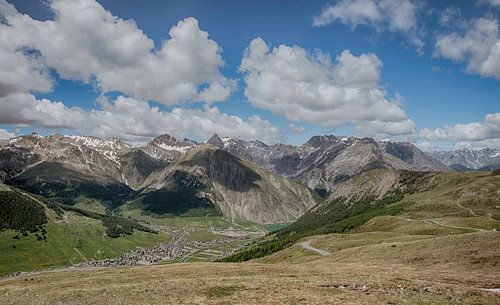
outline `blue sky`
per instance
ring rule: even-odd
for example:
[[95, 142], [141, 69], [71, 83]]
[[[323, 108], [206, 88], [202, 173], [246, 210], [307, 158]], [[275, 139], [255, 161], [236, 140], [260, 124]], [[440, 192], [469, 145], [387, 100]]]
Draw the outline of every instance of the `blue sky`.
[[[144, 35], [153, 40], [155, 50], [159, 50], [165, 40], [169, 38], [169, 30], [180, 21], [193, 16], [202, 30], [223, 50], [220, 54], [225, 65], [219, 67], [220, 74], [236, 83], [224, 101], [209, 104], [219, 111], [246, 121], [254, 115], [276, 127], [272, 132], [278, 134], [273, 138], [266, 138], [267, 142], [282, 141], [299, 145], [315, 134], [335, 134], [365, 136], [411, 141], [427, 149], [452, 147], [457, 145], [482, 146], [497, 146], [500, 133], [495, 114], [500, 112], [500, 53], [494, 53], [495, 43], [499, 44], [498, 23], [500, 8], [494, 1], [401, 1], [410, 3], [415, 22], [407, 28], [395, 27], [389, 22], [393, 12], [384, 12], [383, 1], [355, 0], [365, 5], [371, 2], [378, 6], [381, 16], [374, 19], [349, 7], [354, 2], [342, 1], [99, 1], [102, 9], [123, 20], [133, 20]], [[388, 103], [396, 103], [399, 110], [404, 111], [404, 117], [379, 119], [375, 114], [371, 119], [381, 123], [411, 121], [415, 124], [403, 130], [373, 134], [369, 131], [372, 121], [354, 118], [336, 118], [334, 122], [311, 115], [300, 116], [302, 112], [294, 114], [271, 103], [279, 97], [279, 93], [258, 92], [251, 98], [244, 91], [249, 85], [245, 79], [251, 72], [239, 69], [246, 48], [257, 37], [261, 38], [270, 49], [281, 45], [303, 49], [311, 56], [317, 50], [330, 57], [335, 66], [337, 57], [346, 49], [357, 58], [363, 54], [373, 54], [381, 63], [376, 87], [383, 90]], [[85, 110], [101, 109], [96, 100], [104, 96], [112, 102], [117, 96], [136, 97], [134, 93], [117, 90], [104, 90], [95, 84], [99, 77], [87, 84], [85, 78], [77, 77], [73, 80], [61, 75], [61, 67], [47, 65], [54, 86], [48, 90], [23, 90], [40, 100], [60, 101], [67, 107], [77, 106]], [[490, 56], [498, 65], [486, 71], [474, 67], [487, 55], [477, 55], [469, 50], [463, 50], [461, 54], [453, 55], [454, 44], [466, 44], [465, 39], [474, 39], [475, 33], [467, 32], [481, 18], [497, 25], [497, 33], [481, 41], [492, 48]], [[9, 121], [0, 119], [0, 126], [9, 134], [37, 130], [42, 133], [54, 132], [103, 134], [69, 124], [47, 124], [32, 120]], [[54, 9], [48, 1], [9, 1], [20, 13], [27, 14], [33, 19], [42, 21], [55, 19]], [[175, 103], [152, 100], [142, 97], [143, 101], [163, 112], [169, 112], [176, 108], [204, 110], [205, 102], [192, 101]], [[321, 26], [313, 26], [315, 19], [329, 8], [336, 9]], [[201, 141], [207, 133], [184, 129], [175, 134], [190, 136]], [[453, 34], [463, 40], [450, 40], [446, 46], [438, 47], [438, 39]], [[141, 142], [155, 132], [148, 129], [143, 135], [125, 140]], [[242, 138], [257, 138], [267, 132], [262, 130], [247, 134], [242, 134]], [[445, 11], [455, 12], [449, 25], [444, 23], [443, 17]], [[329, 107], [327, 98], [322, 106], [325, 113], [338, 106], [334, 101]], [[337, 12], [348, 12], [353, 18], [344, 21]], [[223, 135], [238, 136], [237, 132], [228, 132], [228, 127], [219, 131]], [[290, 130], [290, 123], [305, 130], [299, 133]], [[175, 127], [169, 126], [156, 131], [175, 131]], [[0, 103], [15, 103], [5, 98]], [[272, 75], [273, 71], [255, 71]], [[268, 99], [264, 102], [255, 102], [254, 99]], [[297, 106], [291, 102], [290, 112]], [[415, 39], [421, 40], [422, 46], [416, 44]], [[306, 110], [309, 106], [297, 101]], [[258, 129], [265, 125], [251, 125]], [[41, 51], [41, 56], [52, 56]], [[109, 136], [121, 136], [118, 132]]]

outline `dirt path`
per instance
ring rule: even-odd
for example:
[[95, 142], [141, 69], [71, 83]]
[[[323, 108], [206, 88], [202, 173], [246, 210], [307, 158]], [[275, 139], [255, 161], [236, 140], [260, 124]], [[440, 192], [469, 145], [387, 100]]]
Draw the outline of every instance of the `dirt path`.
[[322, 256], [326, 256], [331, 254], [330, 252], [320, 249], [314, 247], [310, 245], [311, 241], [309, 240], [310, 241], [306, 241], [298, 243], [298, 245], [304, 249], [315, 252]]
[[472, 209], [463, 207], [459, 202], [456, 202], [456, 203], [458, 207], [468, 211], [468, 213], [469, 211], [471, 215], [475, 217], [478, 217], [479, 215], [475, 213]]
[[447, 225], [441, 223], [435, 220], [424, 220], [424, 222], [429, 224], [434, 225], [456, 229], [474, 230], [478, 232], [485, 232], [486, 230], [478, 228], [467, 227], [463, 227]]

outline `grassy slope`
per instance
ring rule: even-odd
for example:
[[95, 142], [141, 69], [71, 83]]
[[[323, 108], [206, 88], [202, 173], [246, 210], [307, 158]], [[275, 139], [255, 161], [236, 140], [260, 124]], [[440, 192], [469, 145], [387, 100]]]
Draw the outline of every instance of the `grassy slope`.
[[[385, 225], [389, 231], [394, 229], [393, 220], [406, 221], [412, 220], [420, 223], [417, 226], [421, 234], [427, 234], [428, 230], [442, 234], [455, 233], [465, 233], [496, 228], [500, 228], [500, 199], [496, 192], [500, 189], [500, 176], [488, 172], [474, 173], [433, 173], [425, 174], [404, 172], [399, 178], [399, 183], [382, 198], [372, 197], [369, 192], [360, 197], [347, 200], [343, 197], [321, 203], [303, 216], [296, 222], [261, 241], [228, 258], [227, 261], [242, 261], [265, 256], [290, 246], [303, 237], [319, 234], [334, 233], [344, 233], [365, 227], [364, 231], [381, 231]], [[358, 189], [371, 180], [380, 178], [380, 173], [385, 171], [376, 170], [368, 172], [359, 177], [353, 179], [353, 189]], [[390, 219], [389, 215], [398, 216]]]
[[[72, 215], [69, 224], [61, 225], [51, 223], [46, 226], [47, 232], [47, 243], [39, 241], [32, 235], [16, 240], [12, 238], [16, 233], [12, 231], [7, 231], [0, 234], [0, 275], [7, 274], [17, 271], [28, 271], [45, 269], [51, 267], [69, 266], [89, 260], [114, 257], [137, 247], [149, 247], [162, 242], [168, 241], [168, 236], [161, 234], [153, 234], [142, 232], [137, 232], [129, 236], [114, 238], [104, 236], [105, 228], [99, 221], [88, 219], [82, 220], [80, 216]], [[15, 250], [12, 245], [16, 246]]]
[[105, 269], [80, 269], [28, 275], [0, 281], [0, 300], [2, 304], [33, 304], [62, 302], [80, 304], [269, 304], [470, 304], [498, 304], [500, 297], [478, 289], [482, 287], [492, 287], [500, 284], [498, 265], [490, 264], [498, 259], [497, 249], [499, 240], [497, 232], [476, 233], [434, 238], [423, 237], [414, 241], [391, 234], [379, 235], [357, 234], [319, 236], [315, 238], [314, 246], [344, 242], [341, 249], [327, 257], [319, 257], [295, 247], [284, 250], [301, 256], [301, 261], [288, 259], [270, 264], [250, 262], [240, 264], [222, 263], [199, 263]]
[[[39, 270], [51, 267], [69, 266], [75, 264], [94, 259], [114, 257], [137, 247], [148, 247], [170, 240], [169, 236], [162, 233], [154, 234], [143, 232], [136, 230], [134, 234], [115, 238], [105, 236], [106, 229], [100, 221], [82, 216], [72, 212], [66, 212], [61, 220], [54, 211], [43, 205], [49, 221], [45, 226], [47, 233], [47, 241], [38, 241], [34, 234], [24, 236], [13, 230], [7, 230], [0, 233], [0, 275], [8, 274], [13, 272]], [[14, 188], [0, 184], [3, 190], [19, 191]], [[36, 200], [35, 196], [26, 195], [30, 198]], [[17, 235], [21, 238], [19, 240], [12, 238]]]

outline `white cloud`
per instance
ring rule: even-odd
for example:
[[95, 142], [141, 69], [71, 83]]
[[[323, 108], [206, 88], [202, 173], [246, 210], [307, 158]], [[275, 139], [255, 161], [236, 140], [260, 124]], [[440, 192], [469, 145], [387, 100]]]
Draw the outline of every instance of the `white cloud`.
[[338, 20], [344, 24], [354, 27], [360, 24], [375, 24], [381, 21], [382, 17], [381, 13], [376, 2], [371, 0], [358, 0], [350, 1], [342, 0], [333, 5], [329, 5], [322, 11], [320, 15], [315, 17], [313, 23], [314, 26], [325, 26]]
[[410, 42], [417, 46], [419, 50], [424, 46], [424, 42], [418, 37], [417, 14], [420, 6], [409, 0], [341, 0], [332, 5], [327, 6], [319, 15], [314, 18], [313, 26], [324, 26], [337, 21], [349, 27], [354, 28], [359, 25], [371, 26], [380, 32], [385, 30], [402, 33], [407, 36]]
[[99, 99], [100, 108], [87, 111], [77, 107], [69, 107], [61, 102], [50, 101], [46, 99], [38, 100], [32, 95], [21, 93], [17, 93], [0, 98], [0, 123], [33, 125], [50, 128], [69, 128], [80, 133], [102, 137], [117, 137], [133, 143], [143, 143], [160, 134], [165, 132], [178, 137], [194, 135], [204, 139], [215, 133], [224, 136], [234, 137], [249, 140], [259, 139], [267, 143], [274, 143], [284, 140], [283, 135], [279, 129], [268, 121], [264, 120], [257, 116], [253, 116], [246, 120], [220, 112], [217, 107], [207, 106], [202, 109], [173, 108], [170, 112], [161, 111], [158, 107], [152, 107], [145, 101], [119, 96], [113, 101], [109, 101], [105, 98]]
[[8, 130], [0, 128], [0, 140], [3, 139], [8, 139], [12, 138], [16, 136], [16, 134], [8, 131]]
[[12, 6], [0, 0], [0, 97], [15, 92], [47, 92], [52, 89], [53, 83], [51, 78], [45, 65], [44, 59], [36, 52], [28, 48], [23, 48], [20, 42], [24, 39], [13, 30], [12, 27], [2, 23], [2, 16], [10, 14], [16, 13]]
[[[42, 62], [48, 67], [56, 69], [62, 78], [95, 83], [103, 91], [119, 91], [137, 98], [148, 100], [156, 100], [169, 105], [187, 101], [204, 101], [208, 103], [225, 100], [229, 96], [232, 82], [220, 74], [220, 69], [224, 64], [221, 54], [222, 50], [216, 42], [210, 39], [207, 32], [200, 30], [197, 20], [191, 17], [180, 21], [169, 30], [170, 39], [164, 40], [160, 48], [156, 49], [153, 41], [140, 30], [133, 20], [124, 20], [113, 15], [94, 0], [53, 0], [48, 4], [55, 15], [55, 20], [39, 21], [17, 12], [14, 7], [3, 0], [0, 0], [0, 17], [6, 21], [0, 25], [1, 41], [0, 58], [2, 62], [0, 69], [5, 73], [11, 64], [20, 67], [12, 79], [2, 77], [0, 92], [11, 93], [9, 85], [23, 79], [21, 91], [45, 91], [50, 90], [51, 85]], [[20, 52], [24, 48], [40, 52], [39, 58], [31, 58]], [[11, 59], [6, 63], [4, 58]]]
[[494, 113], [492, 114], [487, 114], [482, 122], [474, 122], [463, 124], [457, 124], [453, 126], [446, 126], [442, 128], [438, 128], [433, 130], [427, 129], [423, 129], [419, 132], [422, 139], [435, 141], [436, 140], [443, 140], [457, 142], [484, 141], [496, 139], [500, 139], [500, 113]]
[[435, 55], [452, 60], [456, 62], [465, 62], [467, 72], [481, 75], [487, 77], [493, 77], [500, 81], [500, 36], [498, 20], [490, 18], [480, 18], [472, 21], [463, 33], [453, 32], [449, 34], [438, 36], [435, 47]]
[[336, 63], [332, 63], [329, 56], [318, 51], [312, 54], [297, 46], [290, 47], [285, 45], [281, 45], [270, 50], [266, 43], [260, 38], [256, 38], [251, 42], [244, 55], [240, 68], [245, 74], [245, 95], [254, 106], [265, 109], [294, 121], [306, 121], [319, 124], [329, 128], [335, 128], [352, 123], [356, 125], [361, 134], [372, 133], [362, 128], [368, 124], [375, 125], [379, 133], [394, 135], [414, 132], [414, 124], [400, 107], [397, 102], [388, 100], [386, 92], [379, 86], [381, 62], [374, 54], [364, 54], [356, 56], [345, 50], [336, 59]]
[[[223, 113], [210, 104], [227, 98], [236, 85], [235, 81], [224, 77], [219, 70], [224, 64], [219, 45], [208, 37], [208, 33], [199, 29], [196, 18], [187, 18], [179, 22], [169, 30], [170, 38], [164, 41], [159, 47], [139, 29], [133, 20], [124, 20], [113, 15], [94, 0], [51, 0], [48, 5], [55, 15], [54, 20], [39, 21], [17, 12], [15, 8], [4, 0], [0, 0], [0, 123], [18, 126], [38, 126], [48, 128], [68, 128], [80, 133], [104, 137], [118, 137], [133, 143], [142, 143], [157, 135], [165, 132], [178, 137], [191, 136], [206, 138], [215, 133], [248, 140], [260, 139], [268, 143], [282, 142], [284, 135], [275, 125], [255, 115], [245, 119]], [[101, 97], [98, 108], [89, 110], [46, 99], [37, 99], [32, 93], [51, 91], [55, 82], [47, 72], [52, 68], [63, 78], [95, 84], [101, 92], [118, 91], [130, 97], [119, 96], [114, 102]], [[185, 102], [204, 102], [204, 106], [192, 109], [177, 107], [167, 112], [151, 106], [147, 100], [156, 100], [169, 105]], [[2, 130], [1, 136], [9, 136]]]
[[376, 121], [360, 122], [356, 124], [355, 133], [360, 136], [370, 137], [377, 138], [386, 138], [395, 135], [411, 134], [415, 132], [416, 126], [414, 122], [408, 119], [398, 122], [390, 122]]
[[288, 125], [288, 129], [292, 132], [298, 134], [302, 133], [306, 131], [306, 129], [305, 127], [296, 125], [296, 124], [291, 123]]

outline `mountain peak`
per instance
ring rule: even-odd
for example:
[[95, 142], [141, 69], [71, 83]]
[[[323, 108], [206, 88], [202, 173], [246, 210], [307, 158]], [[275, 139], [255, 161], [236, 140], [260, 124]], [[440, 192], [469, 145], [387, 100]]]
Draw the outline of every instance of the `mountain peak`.
[[165, 133], [154, 138], [154, 139], [149, 143], [158, 145], [161, 144], [165, 144], [171, 146], [175, 145], [178, 141], [176, 138], [170, 135]]
[[220, 137], [216, 134], [215, 134], [209, 139], [208, 139], [206, 143], [209, 144], [210, 144], [219, 148], [223, 148], [224, 147], [224, 143]]
[[314, 147], [318, 147], [322, 145], [331, 143], [337, 141], [337, 137], [333, 135], [324, 135], [320, 136], [314, 136], [309, 139], [304, 145], [306, 145]]
[[177, 159], [184, 153], [188, 150], [198, 145], [197, 143], [193, 141], [186, 138], [182, 140], [180, 140], [168, 134], [163, 134], [153, 139], [147, 146], [140, 148], [145, 152], [151, 157], [155, 159], [167, 160], [171, 161]]

